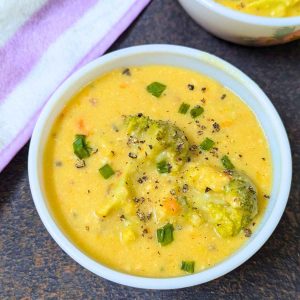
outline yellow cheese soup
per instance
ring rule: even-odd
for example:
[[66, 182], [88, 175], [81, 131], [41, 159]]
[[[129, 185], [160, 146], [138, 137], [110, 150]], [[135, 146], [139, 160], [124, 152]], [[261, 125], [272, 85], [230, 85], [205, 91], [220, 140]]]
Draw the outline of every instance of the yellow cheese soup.
[[291, 17], [300, 15], [300, 0], [214, 0], [223, 5], [241, 12], [260, 16], [273, 17]]
[[158, 65], [140, 66], [111, 71], [84, 88], [68, 102], [57, 118], [52, 128], [45, 148], [43, 170], [44, 182], [48, 202], [55, 219], [63, 231], [76, 246], [93, 259], [109, 267], [130, 274], [151, 277], [172, 277], [199, 272], [222, 261], [239, 249], [249, 238], [263, 215], [270, 194], [272, 178], [271, 156], [265, 136], [254, 114], [238, 96], [211, 78], [187, 69]]

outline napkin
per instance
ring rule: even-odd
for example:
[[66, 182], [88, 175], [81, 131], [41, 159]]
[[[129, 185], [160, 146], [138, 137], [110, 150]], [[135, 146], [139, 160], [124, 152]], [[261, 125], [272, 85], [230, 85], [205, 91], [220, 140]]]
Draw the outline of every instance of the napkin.
[[6, 0], [0, 2], [0, 173], [13, 157], [29, 139], [39, 114], [44, 105], [60, 84], [76, 70], [90, 61], [103, 54], [138, 15], [151, 0]]

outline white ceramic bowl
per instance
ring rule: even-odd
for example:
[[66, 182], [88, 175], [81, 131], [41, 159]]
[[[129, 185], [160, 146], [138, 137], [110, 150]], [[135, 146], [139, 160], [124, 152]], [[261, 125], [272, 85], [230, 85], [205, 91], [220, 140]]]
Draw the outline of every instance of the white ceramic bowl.
[[[43, 110], [37, 123], [31, 141], [29, 155], [29, 177], [31, 190], [35, 205], [42, 221], [53, 238], [65, 252], [81, 265], [96, 274], [109, 280], [122, 284], [135, 287], [153, 289], [170, 289], [188, 287], [209, 281], [225, 274], [236, 268], [252, 256], [269, 238], [279, 221], [285, 208], [290, 188], [291, 178], [291, 158], [289, 142], [284, 128], [279, 116], [270, 101], [260, 88], [248, 77], [230, 64], [210, 54], [189, 48], [169, 45], [147, 45], [133, 47], [110, 53], [92, 62], [72, 75], [53, 95]], [[202, 272], [187, 276], [161, 279], [157, 278], [148, 278], [130, 275], [113, 270], [90, 258], [74, 245], [63, 233], [50, 212], [45, 195], [42, 171], [42, 160], [45, 146], [52, 124], [64, 106], [74, 94], [78, 93], [81, 89], [94, 79], [111, 70], [134, 65], [146, 65], [149, 64], [166, 64], [191, 69], [209, 76], [217, 80], [240, 96], [254, 111], [265, 133], [272, 151], [272, 161], [274, 169], [273, 187], [270, 200], [264, 216], [259, 226], [245, 245], [226, 260]]]
[[208, 31], [221, 38], [235, 43], [254, 46], [266, 46], [286, 43], [300, 38], [300, 16], [294, 17], [280, 18], [262, 17], [243, 13], [226, 7], [217, 3], [213, 0], [178, 0], [189, 15], [198, 23]]

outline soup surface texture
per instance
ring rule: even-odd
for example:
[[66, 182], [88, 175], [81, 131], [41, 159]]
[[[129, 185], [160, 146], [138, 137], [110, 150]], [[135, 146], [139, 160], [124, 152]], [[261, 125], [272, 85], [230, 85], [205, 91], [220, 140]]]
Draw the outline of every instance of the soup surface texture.
[[285, 17], [300, 16], [300, 0], [217, 0], [215, 1], [223, 5], [242, 12], [260, 16], [275, 17]]
[[90, 257], [110, 267], [127, 273], [152, 277], [171, 277], [197, 272], [216, 264], [232, 254], [246, 242], [262, 216], [266, 207], [271, 189], [272, 171], [271, 157], [265, 136], [253, 112], [232, 92], [214, 80], [190, 70], [160, 65], [151, 65], [112, 71], [91, 83], [70, 100], [57, 118], [50, 132], [44, 155], [44, 183], [49, 206], [58, 224], [73, 243]]

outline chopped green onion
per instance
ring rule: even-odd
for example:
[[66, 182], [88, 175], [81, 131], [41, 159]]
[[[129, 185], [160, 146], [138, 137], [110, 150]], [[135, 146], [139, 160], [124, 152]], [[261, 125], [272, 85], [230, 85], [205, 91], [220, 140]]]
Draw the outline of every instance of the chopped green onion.
[[209, 150], [214, 146], [215, 142], [212, 140], [208, 138], [207, 138], [200, 144], [200, 148], [203, 150], [207, 151]]
[[172, 224], [169, 223], [167, 224], [161, 228], [157, 229], [157, 239], [159, 243], [163, 246], [170, 244], [173, 240], [174, 240], [173, 235], [174, 228]]
[[200, 106], [199, 105], [195, 106], [192, 110], [191, 108], [190, 113], [192, 117], [192, 118], [196, 118], [200, 116], [204, 111], [204, 109]]
[[168, 163], [167, 162], [166, 160], [163, 160], [157, 163], [157, 169], [159, 173], [170, 173], [171, 171], [172, 166]]
[[190, 105], [186, 103], [182, 103], [179, 108], [178, 112], [182, 114], [186, 114], [188, 111], [190, 107]]
[[167, 86], [163, 84], [158, 82], [154, 82], [150, 84], [146, 87], [147, 91], [157, 98], [161, 96], [161, 94], [165, 91], [166, 87]]
[[189, 273], [194, 273], [194, 269], [195, 263], [194, 261], [182, 261], [181, 268], [181, 270], [185, 271]]
[[84, 135], [75, 135], [75, 139], [73, 143], [73, 150], [75, 155], [80, 159], [86, 158], [89, 157], [92, 150], [88, 145], [88, 144], [86, 141], [86, 136]]
[[227, 155], [224, 155], [221, 159], [221, 161], [225, 169], [230, 170], [231, 170], [235, 168], [234, 166]]
[[99, 171], [101, 175], [102, 175], [104, 179], [107, 179], [116, 173], [114, 171], [109, 164], [106, 164], [100, 168]]

